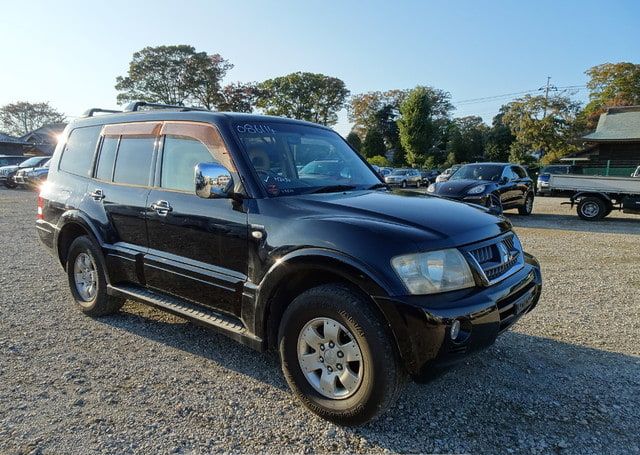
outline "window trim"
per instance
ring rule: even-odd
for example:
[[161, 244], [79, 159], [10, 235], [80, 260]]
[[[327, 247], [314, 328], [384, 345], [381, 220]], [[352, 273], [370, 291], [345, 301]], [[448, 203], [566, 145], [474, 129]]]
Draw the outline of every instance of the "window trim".
[[115, 165], [120, 144], [121, 140], [121, 136], [117, 136], [116, 150], [112, 166], [109, 180], [102, 179], [97, 177], [97, 172], [100, 159], [102, 155], [103, 147], [105, 139], [116, 137], [114, 136], [100, 136], [99, 147], [95, 159], [94, 166], [92, 174], [92, 178], [100, 182], [115, 183], [113, 180], [115, 169]]

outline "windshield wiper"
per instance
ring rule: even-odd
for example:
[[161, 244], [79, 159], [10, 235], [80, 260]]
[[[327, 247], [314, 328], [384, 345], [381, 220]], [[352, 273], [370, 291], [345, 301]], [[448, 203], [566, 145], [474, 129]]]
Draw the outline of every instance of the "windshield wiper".
[[330, 186], [326, 186], [315, 189], [309, 192], [308, 194], [325, 193], [338, 192], [352, 190], [356, 188], [356, 186], [354, 185], [328, 185]]
[[385, 183], [377, 183], [367, 188], [367, 190], [374, 190], [382, 188], [389, 189], [389, 186]]

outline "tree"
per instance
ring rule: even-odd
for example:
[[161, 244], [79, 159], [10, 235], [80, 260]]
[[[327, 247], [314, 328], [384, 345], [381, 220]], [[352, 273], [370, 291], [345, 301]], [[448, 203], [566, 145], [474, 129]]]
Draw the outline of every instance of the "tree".
[[446, 92], [431, 87], [419, 86], [410, 92], [399, 108], [401, 116], [398, 121], [400, 140], [406, 155], [406, 161], [412, 165], [420, 164], [431, 152], [432, 147], [437, 145], [442, 137], [444, 124], [441, 120], [446, 120], [453, 107], [449, 101], [450, 95]]
[[[542, 161], [546, 163], [556, 160], [567, 154], [578, 150], [578, 137], [576, 133], [575, 124], [580, 104], [565, 96], [559, 94], [546, 100], [544, 96], [535, 96], [527, 95], [510, 103], [503, 116], [504, 124], [508, 126], [515, 137], [515, 141], [510, 145], [510, 154], [518, 153], [520, 157], [524, 153], [540, 152], [544, 156]], [[543, 114], [546, 108], [546, 118]]]
[[366, 159], [370, 164], [375, 165], [381, 167], [388, 167], [390, 163], [389, 162], [386, 157], [378, 155]]
[[510, 147], [515, 138], [510, 129], [503, 121], [504, 114], [508, 108], [508, 105], [504, 105], [500, 109], [499, 113], [493, 118], [492, 126], [486, 134], [485, 151], [485, 158], [490, 161], [499, 162], [509, 161]]
[[4, 132], [17, 136], [22, 136], [44, 125], [54, 123], [60, 123], [65, 121], [65, 116], [49, 105], [49, 102], [33, 103], [22, 101], [8, 104], [0, 108], [0, 123]]
[[147, 47], [134, 53], [126, 76], [117, 76], [115, 88], [120, 92], [117, 97], [119, 103], [138, 100], [178, 105], [193, 104], [212, 109], [224, 100], [221, 91], [221, 82], [227, 71], [234, 66], [217, 54], [209, 55], [205, 52], [197, 52], [193, 46], [185, 45], [172, 45], [168, 46]]
[[378, 91], [368, 92], [352, 96], [347, 107], [350, 121], [354, 123], [353, 130], [362, 138], [369, 129], [376, 128], [380, 130], [389, 148], [400, 148], [397, 124], [397, 120], [399, 116], [399, 109], [409, 90], [392, 89], [384, 92]]
[[264, 110], [266, 114], [284, 116], [333, 126], [337, 121], [337, 112], [344, 106], [349, 93], [343, 81], [339, 79], [321, 74], [305, 72], [297, 72], [288, 75], [267, 80], [258, 85], [258, 96], [256, 105]]
[[474, 116], [465, 117], [454, 119], [447, 148], [448, 153], [453, 153], [456, 162], [467, 162], [481, 159], [484, 155], [485, 136], [488, 130], [481, 117]]
[[352, 131], [347, 135], [346, 140], [356, 151], [360, 152], [362, 148], [362, 142], [358, 134], [353, 131]]
[[236, 82], [225, 86], [221, 92], [221, 100], [216, 107], [221, 111], [240, 112], [248, 113], [252, 112], [256, 102], [257, 94], [256, 84], [252, 83], [246, 83]]
[[380, 132], [374, 129], [370, 129], [372, 130], [367, 131], [365, 138], [363, 142], [362, 151], [365, 157], [373, 157], [379, 155], [386, 155], [386, 148], [383, 137]]
[[590, 129], [594, 129], [600, 114], [604, 112], [607, 107], [635, 105], [640, 104], [640, 64], [626, 62], [606, 63], [589, 68], [585, 73], [590, 78], [587, 87], [590, 91], [589, 97], [590, 101], [585, 108], [584, 113], [587, 121], [587, 125]]

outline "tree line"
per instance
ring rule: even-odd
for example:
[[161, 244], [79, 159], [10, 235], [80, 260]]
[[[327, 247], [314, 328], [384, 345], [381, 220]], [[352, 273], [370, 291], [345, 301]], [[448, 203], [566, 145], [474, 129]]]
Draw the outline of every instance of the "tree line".
[[[581, 136], [594, 129], [600, 114], [608, 107], [640, 104], [640, 65], [626, 62], [601, 64], [587, 70], [589, 101], [584, 107], [572, 97], [572, 93], [560, 92], [545, 95], [526, 95], [504, 104], [488, 126], [479, 116], [455, 117], [450, 92], [429, 86], [352, 94], [341, 79], [317, 73], [297, 72], [258, 82], [229, 82], [226, 75], [235, 66], [219, 54], [200, 52], [188, 45], [147, 47], [134, 53], [126, 74], [116, 78], [117, 100], [120, 104], [136, 100], [237, 112], [258, 112], [310, 121], [330, 126], [337, 124], [339, 110], [346, 108], [353, 128], [346, 140], [374, 164], [433, 168], [480, 160], [505, 161], [529, 164], [541, 156], [543, 163], [552, 162], [567, 154], [581, 149]], [[18, 102], [0, 108], [0, 127], [9, 134], [22, 135], [41, 124], [62, 121], [65, 117], [47, 104]]]

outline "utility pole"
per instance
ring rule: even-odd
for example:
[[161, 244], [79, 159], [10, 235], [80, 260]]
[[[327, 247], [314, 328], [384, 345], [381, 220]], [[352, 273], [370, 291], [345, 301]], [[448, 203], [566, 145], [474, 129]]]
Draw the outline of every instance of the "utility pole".
[[543, 119], [546, 118], [547, 114], [548, 98], [550, 89], [551, 90], [557, 90], [557, 87], [550, 85], [550, 81], [551, 77], [549, 75], [547, 78], [546, 87], [542, 87], [538, 89], [541, 90], [545, 90], [545, 99], [543, 111]]

